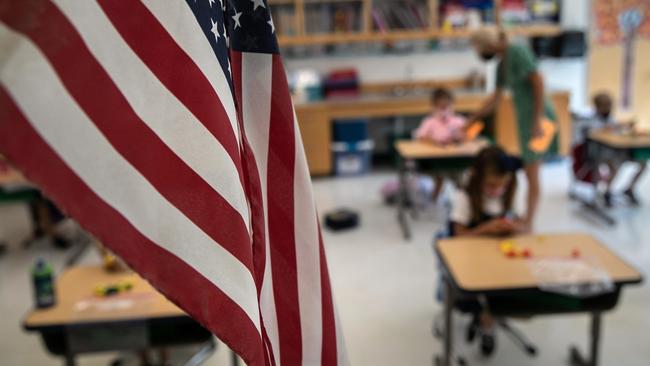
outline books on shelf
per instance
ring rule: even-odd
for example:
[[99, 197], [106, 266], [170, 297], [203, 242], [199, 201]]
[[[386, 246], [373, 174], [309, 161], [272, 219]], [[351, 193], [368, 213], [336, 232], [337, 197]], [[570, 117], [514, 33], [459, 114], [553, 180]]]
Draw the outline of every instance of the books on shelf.
[[298, 34], [297, 29], [296, 14], [294, 8], [291, 6], [278, 5], [271, 8], [273, 19], [277, 34], [281, 36], [293, 36]]
[[492, 23], [494, 20], [494, 4], [493, 0], [441, 0], [439, 3], [440, 25], [443, 30], [471, 27], [477, 27], [484, 23]]
[[357, 32], [361, 31], [361, 3], [355, 2], [344, 2], [338, 3], [329, 3], [307, 4], [305, 8], [305, 30], [306, 34], [334, 33]]
[[395, 1], [375, 2], [371, 11], [375, 30], [382, 32], [386, 32], [392, 30], [411, 30], [424, 29], [428, 27], [428, 10], [427, 3], [422, 1], [406, 0], [402, 1]]

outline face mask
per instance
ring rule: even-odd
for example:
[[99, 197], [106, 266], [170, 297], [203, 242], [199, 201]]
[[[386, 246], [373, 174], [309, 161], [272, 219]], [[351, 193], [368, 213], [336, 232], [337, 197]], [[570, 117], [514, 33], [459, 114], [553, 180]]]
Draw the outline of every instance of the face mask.
[[451, 107], [447, 107], [449, 108], [436, 109], [435, 114], [439, 117], [447, 117], [451, 115], [452, 114], [452, 110]]
[[486, 62], [491, 60], [495, 57], [495, 53], [491, 52], [483, 52], [481, 53], [480, 54], [480, 58], [484, 61]]
[[485, 195], [490, 198], [499, 198], [501, 197], [506, 193], [507, 187], [498, 187], [500, 188], [493, 189], [489, 189], [484, 191]]
[[608, 120], [611, 114], [611, 112], [606, 112], [604, 113], [599, 113], [599, 117], [604, 120]]

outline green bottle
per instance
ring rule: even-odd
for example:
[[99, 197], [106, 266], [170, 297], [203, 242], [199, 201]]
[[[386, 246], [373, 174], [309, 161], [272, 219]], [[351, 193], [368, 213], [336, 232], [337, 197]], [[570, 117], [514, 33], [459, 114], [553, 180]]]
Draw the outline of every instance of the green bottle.
[[45, 308], [50, 307], [55, 304], [56, 300], [55, 294], [53, 270], [52, 270], [51, 266], [42, 259], [39, 259], [33, 269], [32, 274], [36, 306], [38, 308]]

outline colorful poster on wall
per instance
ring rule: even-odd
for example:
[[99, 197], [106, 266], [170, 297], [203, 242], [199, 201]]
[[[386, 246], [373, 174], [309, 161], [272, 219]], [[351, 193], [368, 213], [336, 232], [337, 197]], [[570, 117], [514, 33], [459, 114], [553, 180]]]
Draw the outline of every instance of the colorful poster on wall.
[[650, 0], [593, 0], [593, 6], [590, 58], [589, 88], [592, 95], [598, 92], [604, 91], [608, 92], [616, 99], [620, 112], [636, 117], [639, 121], [645, 124], [650, 124], [650, 71]]

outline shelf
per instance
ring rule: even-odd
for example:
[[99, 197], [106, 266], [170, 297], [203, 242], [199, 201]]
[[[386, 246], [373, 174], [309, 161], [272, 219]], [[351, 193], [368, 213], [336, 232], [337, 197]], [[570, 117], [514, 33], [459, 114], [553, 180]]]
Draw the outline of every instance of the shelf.
[[559, 34], [563, 31], [558, 25], [550, 24], [545, 24], [542, 23], [538, 24], [506, 26], [503, 27], [510, 36], [523, 36], [527, 37], [542, 36], [548, 37], [549, 36], [554, 36]]
[[314, 4], [333, 3], [357, 3], [365, 1], [363, 0], [304, 0], [305, 5], [306, 4]]
[[[468, 38], [472, 32], [468, 30], [456, 30], [449, 32], [445, 32], [438, 30], [433, 30], [425, 29], [423, 30], [397, 30], [384, 33], [377, 32], [355, 33], [333, 33], [313, 34], [298, 36], [282, 36], [278, 37], [280, 46], [328, 45], [329, 44], [344, 44], [364, 42], [379, 42], [402, 41], [443, 39], [457, 39]], [[562, 30], [559, 26], [548, 24], [537, 24], [533, 25], [528, 25], [514, 26], [506, 28], [507, 33], [512, 36], [524, 36], [528, 37], [537, 36], [551, 36], [559, 34]]]
[[[341, 2], [346, 3], [356, 3], [366, 1], [364, 0], [303, 0], [304, 4], [316, 4], [333, 3], [337, 3]], [[296, 0], [268, 0], [268, 4], [271, 5], [289, 5], [293, 4], [297, 2]]]
[[293, 0], [268, 0], [268, 4], [271, 5], [292, 5], [297, 1]]

